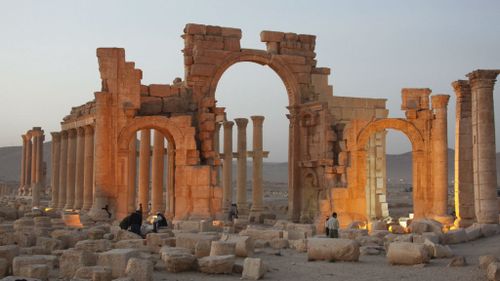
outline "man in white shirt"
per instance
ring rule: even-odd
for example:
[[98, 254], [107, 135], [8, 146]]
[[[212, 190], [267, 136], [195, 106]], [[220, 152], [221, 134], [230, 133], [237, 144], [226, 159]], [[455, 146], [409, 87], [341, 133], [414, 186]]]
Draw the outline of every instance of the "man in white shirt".
[[338, 238], [339, 232], [338, 234], [339, 226], [339, 222], [337, 219], [337, 214], [335, 211], [329, 219], [327, 223], [329, 231], [329, 237], [332, 238]]

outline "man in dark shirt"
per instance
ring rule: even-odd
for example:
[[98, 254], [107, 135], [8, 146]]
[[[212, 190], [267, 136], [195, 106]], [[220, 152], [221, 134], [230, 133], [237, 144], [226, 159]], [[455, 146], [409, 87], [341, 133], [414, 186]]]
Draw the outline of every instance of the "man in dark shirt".
[[139, 209], [137, 211], [131, 214], [130, 219], [131, 232], [141, 235], [142, 216], [142, 215]]

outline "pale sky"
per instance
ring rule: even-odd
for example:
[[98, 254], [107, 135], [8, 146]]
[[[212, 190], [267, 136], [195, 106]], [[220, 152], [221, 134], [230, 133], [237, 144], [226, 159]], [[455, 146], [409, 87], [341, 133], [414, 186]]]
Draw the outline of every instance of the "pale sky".
[[[21, 145], [21, 134], [33, 126], [42, 126], [50, 140], [48, 132], [60, 130], [59, 123], [71, 108], [91, 100], [94, 92], [101, 88], [95, 50], [99, 47], [124, 47], [128, 61], [134, 61], [137, 67], [143, 70], [143, 84], [169, 83], [176, 77], [184, 77], [181, 35], [184, 25], [190, 22], [242, 28], [242, 48], [266, 49], [258, 37], [261, 30], [274, 30], [317, 35], [316, 48], [318, 66], [331, 68], [330, 82], [334, 87], [334, 94], [340, 96], [386, 98], [391, 117], [402, 117], [400, 91], [404, 87], [429, 87], [436, 93], [450, 94], [449, 119], [449, 146], [454, 147], [454, 96], [450, 83], [477, 68], [500, 68], [500, 1], [459, 1], [455, 0], [433, 1], [166, 1], [46, 1], [0, 0], [0, 129], [0, 146]], [[220, 106], [226, 106], [230, 118], [247, 117], [255, 114], [266, 115], [264, 148], [271, 151], [270, 161], [286, 161], [288, 127], [286, 117], [287, 96], [282, 82], [271, 69], [254, 64], [244, 63], [231, 67], [222, 77], [216, 95]], [[391, 133], [388, 139], [388, 153], [401, 153], [410, 150], [410, 145], [403, 135]], [[495, 92], [495, 108], [500, 108], [500, 85]], [[499, 137], [500, 119], [496, 114], [496, 132]]]

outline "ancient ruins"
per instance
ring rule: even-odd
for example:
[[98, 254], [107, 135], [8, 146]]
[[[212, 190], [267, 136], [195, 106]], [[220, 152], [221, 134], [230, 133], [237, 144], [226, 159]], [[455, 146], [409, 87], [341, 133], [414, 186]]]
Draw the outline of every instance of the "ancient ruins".
[[[450, 95], [433, 93], [429, 88], [405, 88], [401, 90], [401, 108], [407, 118], [390, 118], [384, 98], [356, 98], [335, 96], [329, 83], [330, 69], [318, 65], [315, 52], [316, 36], [263, 30], [259, 36], [266, 46], [265, 50], [245, 49], [240, 45], [241, 29], [187, 23], [183, 33], [185, 78], [175, 78], [171, 84], [141, 85], [142, 71], [125, 58], [125, 50], [120, 48], [98, 48], [97, 55], [102, 86], [88, 103], [72, 108], [70, 114], [63, 118], [60, 131], [52, 133], [51, 170], [50, 183], [44, 186], [42, 147], [45, 132], [37, 126], [23, 135], [22, 167], [18, 195], [30, 201], [33, 208], [62, 216], [58, 223], [93, 229], [89, 235], [101, 240], [109, 225], [98, 228], [95, 224], [120, 220], [140, 207], [152, 214], [162, 211], [178, 230], [193, 229], [201, 233], [147, 236], [160, 244], [147, 240], [147, 246], [160, 253], [169, 270], [169, 256], [180, 255], [198, 260], [202, 272], [211, 273], [213, 263], [232, 266], [220, 270], [227, 273], [234, 269], [228, 256], [247, 249], [245, 237], [270, 242], [273, 248], [292, 248], [308, 252], [308, 260], [333, 260], [358, 261], [360, 248], [355, 241], [369, 231], [381, 239], [390, 231], [395, 234], [414, 233], [413, 242], [431, 240], [442, 249], [438, 242], [459, 243], [498, 232], [500, 204], [497, 191], [493, 89], [499, 70], [476, 70], [466, 75], [468, 79], [452, 82], [456, 97], [455, 197], [455, 219], [448, 208], [448, 164], [447, 111]], [[275, 215], [264, 210], [263, 158], [267, 157], [263, 133], [265, 116], [227, 120], [224, 107], [218, 107], [216, 90], [219, 80], [227, 69], [238, 62], [251, 62], [270, 67], [283, 80], [288, 96], [289, 141], [288, 170], [288, 220], [281, 230], [266, 230], [250, 226], [272, 222], [280, 225]], [[381, 223], [388, 216], [385, 138], [387, 129], [399, 130], [409, 138], [412, 148], [414, 222], [410, 227]], [[401, 262], [400, 253], [413, 251], [423, 257], [403, 264], [426, 263], [429, 258], [423, 245], [393, 238], [385, 249], [379, 245], [376, 251], [388, 251], [388, 260], [394, 264]], [[119, 268], [112, 266], [112, 278], [118, 278], [132, 267], [154, 269], [130, 252], [103, 246], [107, 252], [99, 259], [98, 265], [105, 265], [115, 257], [127, 256], [127, 261]], [[343, 229], [339, 242], [313, 236], [324, 233], [324, 219], [336, 211]], [[245, 270], [253, 266], [259, 278], [264, 274], [260, 260], [245, 260]], [[228, 216], [232, 203], [236, 203], [240, 213], [239, 219], [229, 223]], [[341, 258], [323, 249], [349, 249]], [[224, 234], [225, 242], [216, 234], [201, 234], [207, 230], [241, 234]], [[247, 199], [245, 182], [252, 178], [252, 197]], [[232, 160], [237, 162], [236, 185], [232, 184]], [[115, 230], [115, 240], [136, 238]], [[251, 126], [253, 147], [248, 148], [247, 129]], [[78, 275], [75, 268], [64, 273], [68, 280]], [[61, 249], [76, 247], [75, 243], [64, 240]], [[246, 175], [248, 158], [252, 160], [252, 175]], [[47, 194], [51, 205], [43, 205], [39, 199]], [[126, 249], [146, 246], [128, 241]], [[26, 210], [40, 225], [45, 221]], [[75, 257], [82, 254], [64, 252], [62, 256]], [[232, 131], [236, 123], [237, 139], [232, 139]], [[191, 249], [180, 254], [178, 246]], [[214, 255], [218, 260], [201, 260]], [[233, 238], [232, 251], [226, 245]], [[207, 248], [209, 254], [195, 254]], [[158, 246], [177, 246], [159, 250]], [[238, 149], [233, 152], [233, 141]]]

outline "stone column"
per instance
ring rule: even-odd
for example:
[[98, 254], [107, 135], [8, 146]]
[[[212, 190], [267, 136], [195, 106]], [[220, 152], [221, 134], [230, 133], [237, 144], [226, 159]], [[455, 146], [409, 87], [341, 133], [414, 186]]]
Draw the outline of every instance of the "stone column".
[[67, 176], [67, 166], [68, 144], [68, 131], [61, 131], [61, 148], [59, 161], [60, 165], [59, 174], [59, 196], [57, 208], [59, 209], [63, 209], [66, 203], [67, 184], [66, 180]]
[[244, 118], [236, 118], [235, 121], [237, 125], [238, 134], [237, 135], [237, 146], [238, 150], [237, 167], [237, 204], [238, 210], [240, 214], [244, 215], [248, 214], [248, 207], [246, 195], [247, 168], [247, 137], [246, 130], [248, 122], [248, 119]]
[[84, 175], [83, 184], [83, 202], [82, 209], [85, 211], [89, 211], [92, 206], [93, 197], [94, 181], [94, 130], [92, 126], [85, 126], [84, 129], [84, 158], [83, 177]]
[[165, 213], [172, 219], [175, 215], [175, 151], [174, 146], [170, 143], [168, 143], [167, 146], [167, 184], [166, 207]]
[[144, 214], [147, 211], [149, 199], [149, 193], [150, 171], [150, 158], [151, 134], [150, 129], [142, 129], [141, 132], [140, 148], [139, 161], [139, 203], [142, 204]]
[[137, 137], [135, 133], [129, 143], [129, 155], [128, 160], [129, 166], [128, 174], [127, 207], [127, 211], [130, 213], [136, 210], [136, 191], [137, 157]]
[[51, 208], [58, 208], [59, 194], [59, 181], [60, 161], [61, 139], [61, 133], [57, 132], [51, 132], [52, 138], [52, 144], [51, 149], [52, 147], [51, 160], [51, 177], [52, 195]]
[[[220, 132], [221, 124], [220, 122], [216, 122], [215, 124], [214, 141], [214, 150], [217, 156], [218, 159], [220, 155]], [[216, 186], [221, 186], [221, 175], [220, 166], [217, 166], [215, 167], [216, 171]]]
[[263, 126], [264, 116], [251, 116], [253, 124], [253, 163], [252, 200], [253, 202], [251, 210], [252, 213], [258, 213], [263, 211], [263, 180], [262, 176], [263, 164]]
[[26, 168], [25, 175], [25, 183], [21, 194], [19, 195], [28, 195], [29, 186], [31, 185], [31, 172], [32, 152], [32, 136], [30, 132], [26, 133], [27, 139], [27, 148], [25, 162], [25, 170]]
[[472, 153], [472, 101], [470, 85], [467, 80], [459, 80], [452, 83], [456, 96], [455, 147], [455, 169], [454, 178], [455, 200], [455, 210], [457, 218], [454, 224], [458, 227], [464, 228], [473, 224], [475, 215], [474, 208], [474, 187]]
[[473, 167], [474, 181], [475, 209], [477, 222], [481, 224], [497, 224], [499, 209], [497, 201], [496, 187], [497, 183], [496, 164], [496, 155], [494, 113], [493, 91], [497, 76], [500, 71], [481, 70], [477, 70], [468, 74], [472, 95], [472, 126], [473, 148]]
[[38, 207], [40, 203], [40, 173], [41, 167], [40, 163], [41, 159], [40, 151], [41, 145], [39, 144], [43, 142], [42, 136], [39, 131], [36, 131], [34, 137], [34, 150], [35, 152], [32, 157], [33, 161], [32, 166], [34, 173], [32, 173], [32, 184], [31, 188], [32, 202], [32, 207]]
[[225, 213], [229, 212], [232, 201], [232, 128], [235, 122], [229, 121], [223, 123], [224, 131], [224, 150], [223, 173], [223, 181], [222, 208]]
[[448, 203], [448, 153], [447, 130], [447, 106], [449, 99], [449, 95], [435, 95], [431, 97], [433, 112], [434, 110], [434, 118], [432, 121], [431, 139], [432, 143], [432, 169], [434, 194], [433, 207], [433, 212], [437, 219], [443, 222], [443, 219], [449, 220], [447, 209]]
[[76, 154], [75, 177], [75, 193], [74, 210], [81, 210], [83, 206], [84, 186], [84, 164], [85, 156], [84, 152], [85, 148], [85, 131], [83, 127], [77, 128], [76, 147]]
[[22, 135], [23, 146], [22, 149], [21, 168], [19, 190], [18, 194], [22, 194], [22, 191], [25, 185], [26, 175], [26, 162], [27, 148], [28, 136], [26, 135]]
[[155, 214], [165, 208], [163, 205], [163, 183], [164, 161], [165, 148], [164, 145], [164, 137], [159, 131], [155, 130], [154, 133], [153, 154], [152, 165], [152, 191], [151, 195], [152, 209], [152, 213]]
[[38, 146], [37, 144], [38, 140], [37, 139], [38, 135], [36, 131], [32, 131], [32, 142], [31, 165], [31, 180], [27, 196], [32, 195], [33, 188], [36, 183], [37, 174], [37, 167], [36, 169], [37, 163]]
[[63, 209], [73, 209], [75, 201], [75, 189], [76, 181], [75, 177], [76, 167], [76, 136], [77, 134], [76, 129], [69, 129], [68, 132], [68, 145], [67, 160], [66, 158], [67, 164], [66, 189], [66, 203]]

